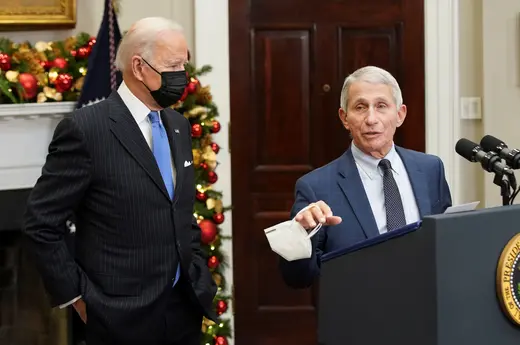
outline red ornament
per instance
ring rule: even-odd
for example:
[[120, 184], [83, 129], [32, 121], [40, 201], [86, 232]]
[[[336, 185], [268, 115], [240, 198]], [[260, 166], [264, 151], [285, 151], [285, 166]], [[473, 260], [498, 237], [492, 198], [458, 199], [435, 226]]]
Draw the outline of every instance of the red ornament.
[[220, 149], [219, 145], [215, 143], [213, 143], [209, 146], [211, 146], [211, 148], [215, 154], [219, 154], [218, 153]]
[[11, 57], [8, 55], [4, 53], [0, 53], [0, 70], [5, 71], [6, 71], [10, 70], [11, 66]]
[[205, 244], [209, 244], [215, 240], [217, 233], [217, 228], [214, 222], [208, 219], [203, 219], [199, 224], [199, 226], [201, 230], [201, 242]]
[[227, 311], [227, 309], [228, 307], [226, 302], [222, 300], [219, 300], [217, 303], [216, 308], [217, 314], [220, 315]]
[[208, 174], [208, 181], [212, 184], [216, 183], [218, 179], [218, 178], [217, 174], [213, 171], [209, 171]]
[[87, 51], [87, 56], [90, 56], [91, 52], [92, 52], [93, 46], [90, 46], [90, 45], [86, 47]]
[[71, 50], [70, 53], [73, 57], [76, 57], [77, 53], [77, 51], [75, 50]]
[[66, 69], [68, 65], [68, 63], [64, 58], [60, 57], [58, 57], [52, 62], [53, 66], [58, 68], [61, 69]]
[[212, 133], [218, 133], [220, 131], [221, 127], [220, 123], [217, 121], [213, 121], [212, 128]]
[[40, 65], [46, 70], [49, 70], [52, 66], [52, 62], [51, 62], [47, 60], [48, 61], [40, 61]]
[[90, 37], [88, 44], [88, 46], [92, 46], [91, 47], [95, 45], [96, 41], [96, 37]]
[[226, 338], [222, 336], [217, 336], [215, 339], [215, 343], [213, 344], [218, 345], [228, 345], [228, 342]]
[[37, 80], [35, 76], [29, 73], [21, 73], [19, 76], [19, 83], [22, 85], [23, 89], [23, 98], [27, 100], [34, 98], [37, 94], [38, 89]]
[[200, 163], [199, 167], [204, 170], [207, 170], [208, 168], [208, 167], [207, 163], [203, 162], [201, 163]]
[[87, 57], [88, 57], [89, 52], [87, 47], [80, 47], [77, 51], [77, 56], [79, 59], [83, 59]]
[[182, 102], [186, 99], [189, 93], [188, 94], [188, 89], [187, 86], [184, 90], [182, 95], [179, 101]]
[[196, 123], [192, 125], [192, 129], [191, 131], [192, 137], [198, 138], [199, 137], [202, 135], [202, 126], [200, 124]]
[[61, 93], [68, 91], [72, 88], [73, 77], [69, 74], [63, 73], [65, 74], [59, 74], [55, 82], [55, 86], [57, 91]]
[[212, 218], [213, 218], [213, 219], [216, 224], [221, 224], [223, 223], [225, 218], [223, 213], [215, 213]]
[[187, 90], [187, 92], [191, 94], [196, 92], [197, 88], [197, 83], [195, 82], [190, 82], [187, 86], [185, 90]]
[[215, 256], [211, 256], [208, 260], [208, 267], [211, 269], [215, 269], [220, 263], [217, 257]]
[[206, 193], [197, 191], [196, 194], [196, 198], [200, 201], [204, 202], [206, 201], [208, 197]]

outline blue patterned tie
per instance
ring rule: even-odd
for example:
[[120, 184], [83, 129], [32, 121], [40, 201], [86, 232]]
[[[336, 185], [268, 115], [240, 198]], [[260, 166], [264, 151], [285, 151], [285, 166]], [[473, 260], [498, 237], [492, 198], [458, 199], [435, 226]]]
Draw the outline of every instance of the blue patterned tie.
[[[171, 161], [171, 151], [166, 131], [162, 124], [161, 124], [158, 112], [153, 111], [148, 115], [151, 122], [152, 128], [152, 150], [154, 155], [167, 190], [170, 197], [173, 199], [174, 191], [173, 175]], [[173, 287], [177, 282], [180, 275], [180, 264], [177, 268], [176, 276], [174, 280]]]
[[387, 227], [387, 231], [391, 231], [407, 225], [402, 202], [398, 187], [393, 176], [391, 164], [387, 159], [383, 159], [379, 162], [379, 166], [383, 171], [383, 188], [384, 192], [386, 213]]

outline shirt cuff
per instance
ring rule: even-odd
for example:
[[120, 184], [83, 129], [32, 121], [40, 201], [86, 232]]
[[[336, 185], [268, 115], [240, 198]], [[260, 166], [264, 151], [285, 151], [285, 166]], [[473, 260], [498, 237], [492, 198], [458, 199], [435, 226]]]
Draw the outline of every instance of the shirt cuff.
[[81, 299], [82, 296], [81, 295], [68, 302], [59, 306], [60, 309], [62, 309], [72, 304], [80, 299]]

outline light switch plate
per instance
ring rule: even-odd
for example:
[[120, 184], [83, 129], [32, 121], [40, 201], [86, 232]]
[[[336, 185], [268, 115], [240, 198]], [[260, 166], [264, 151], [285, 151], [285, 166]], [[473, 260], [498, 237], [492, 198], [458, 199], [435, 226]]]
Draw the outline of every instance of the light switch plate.
[[461, 97], [460, 102], [460, 119], [482, 119], [481, 108], [481, 97]]

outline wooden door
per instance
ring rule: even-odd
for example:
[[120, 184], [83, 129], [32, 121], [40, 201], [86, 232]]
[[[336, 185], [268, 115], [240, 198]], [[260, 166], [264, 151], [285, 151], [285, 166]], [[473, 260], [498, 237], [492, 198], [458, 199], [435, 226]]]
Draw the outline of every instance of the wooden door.
[[402, 88], [405, 103], [408, 107], [408, 117], [396, 135], [396, 143], [423, 152], [425, 145], [424, 112], [424, 55], [423, 0], [229, 0], [230, 28], [231, 112], [233, 227], [236, 345], [316, 345], [316, 289], [292, 290], [283, 284], [278, 269], [276, 256], [271, 252], [262, 229], [288, 219], [293, 197], [295, 180], [304, 174], [340, 156], [349, 145], [349, 138], [337, 115], [341, 88], [345, 77], [359, 67], [371, 64], [387, 69], [396, 77]]

